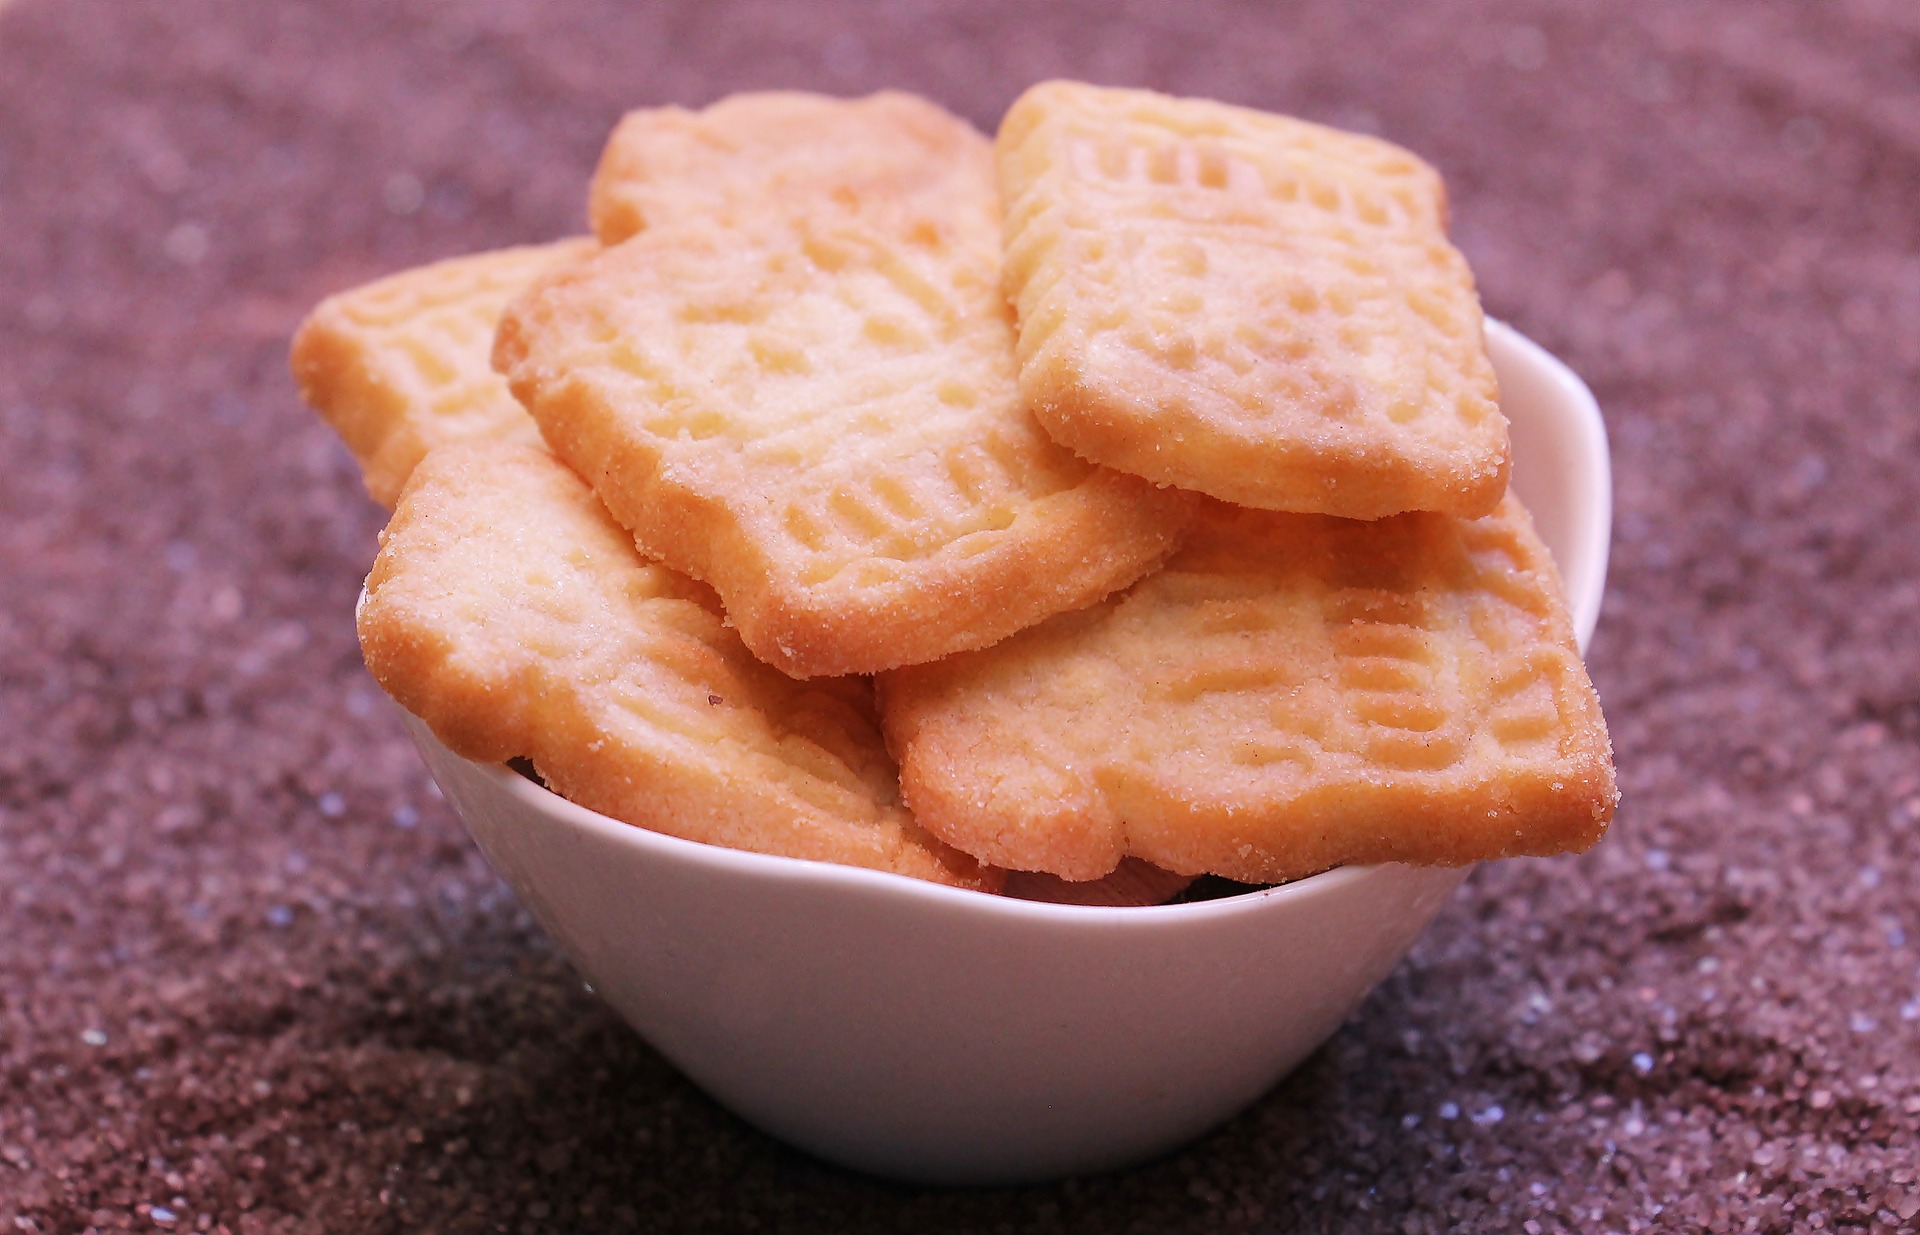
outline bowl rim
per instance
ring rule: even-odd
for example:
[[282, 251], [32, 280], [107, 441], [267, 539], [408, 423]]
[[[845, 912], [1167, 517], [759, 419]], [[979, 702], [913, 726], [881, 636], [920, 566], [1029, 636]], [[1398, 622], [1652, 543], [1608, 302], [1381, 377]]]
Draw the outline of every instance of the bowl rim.
[[1245, 911], [1252, 906], [1275, 899], [1297, 900], [1332, 894], [1393, 864], [1343, 866], [1281, 884], [1207, 900], [1147, 906], [1092, 906], [1030, 900], [925, 880], [892, 872], [818, 860], [740, 850], [679, 837], [617, 820], [571, 801], [505, 765], [463, 761], [492, 780], [494, 787], [523, 805], [565, 825], [590, 832], [609, 843], [649, 850], [668, 860], [698, 865], [730, 877], [832, 886], [838, 891], [858, 889], [877, 896], [947, 899], [954, 907], [1001, 912], [1011, 917], [1081, 923], [1165, 920], [1170, 915], [1201, 919]]
[[1566, 413], [1563, 425], [1584, 471], [1572, 499], [1583, 515], [1572, 537], [1578, 558], [1586, 564], [1587, 585], [1578, 595], [1572, 594], [1566, 574], [1567, 564], [1555, 560], [1568, 593], [1566, 601], [1583, 658], [1596, 628], [1605, 593], [1613, 525], [1613, 493], [1609, 439], [1599, 403], [1583, 379], [1559, 357], [1506, 322], [1489, 316], [1485, 320], [1488, 339], [1498, 338], [1502, 347], [1510, 348], [1553, 387]]
[[[1092, 906], [1030, 900], [942, 884], [885, 871], [816, 860], [727, 848], [626, 823], [574, 803], [504, 764], [482, 764], [448, 752], [521, 806], [563, 825], [592, 833], [607, 843], [649, 850], [663, 859], [700, 866], [717, 875], [830, 888], [837, 894], [855, 890], [877, 897], [918, 899], [964, 911], [1000, 914], [1008, 919], [1127, 929], [1232, 916], [1292, 902], [1340, 895], [1355, 883], [1371, 879], [1402, 864], [1345, 865], [1285, 883], [1206, 900], [1144, 906]], [[1593, 580], [1582, 595], [1566, 597], [1578, 641], [1583, 653], [1597, 618], [1604, 587], [1611, 530], [1611, 480], [1605, 424], [1593, 395], [1582, 380], [1557, 357], [1504, 322], [1487, 317], [1487, 334], [1522, 355], [1555, 388], [1588, 481], [1575, 496], [1582, 517], [1577, 526]], [[422, 722], [414, 722], [416, 736], [441, 745]]]

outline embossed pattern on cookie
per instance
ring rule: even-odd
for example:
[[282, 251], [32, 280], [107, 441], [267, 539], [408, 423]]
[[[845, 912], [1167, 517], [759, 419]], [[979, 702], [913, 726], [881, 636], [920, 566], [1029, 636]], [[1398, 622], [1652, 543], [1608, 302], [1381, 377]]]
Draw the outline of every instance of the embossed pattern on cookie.
[[966, 222], [882, 227], [872, 217], [799, 209], [725, 227], [684, 223], [650, 229], [546, 280], [504, 315], [494, 358], [557, 452], [590, 482], [647, 553], [714, 585], [749, 648], [794, 676], [867, 672], [978, 647], [1135, 580], [1170, 553], [1192, 507], [1191, 497], [1083, 461], [1047, 437], [1021, 403], [1014, 373], [1010, 314], [999, 290], [996, 254]]
[[1517, 499], [1507, 498], [1493, 515], [1470, 521], [1423, 512], [1372, 522], [1251, 511], [1210, 503], [1167, 568], [1097, 607], [1058, 618], [989, 649], [881, 676], [881, 722], [902, 764], [903, 794], [923, 826], [988, 863], [1082, 879], [1102, 877], [1129, 853], [1171, 871], [1271, 883], [1343, 864], [1394, 861], [1446, 864], [1584, 849], [1602, 834], [1616, 799], [1605, 721], [1577, 651], [1552, 564]]
[[797, 683], [754, 659], [726, 625], [709, 588], [643, 558], [583, 483], [543, 449], [487, 441], [438, 448], [417, 469], [384, 536], [357, 623], [368, 666], [381, 684], [456, 753], [488, 762], [527, 756], [551, 788], [584, 807], [657, 831], [741, 849], [870, 867], [966, 887], [993, 888], [1000, 877], [919, 830], [898, 800], [896, 774], [874, 724], [870, 685], [856, 678]]
[[1258, 508], [1373, 518], [1409, 510], [1435, 510], [1468, 517], [1489, 513], [1506, 489], [1508, 445], [1471, 272], [1446, 237], [1444, 188], [1430, 166], [1387, 142], [1218, 103], [1054, 81], [1033, 88], [1007, 113], [996, 143], [1006, 220], [1006, 286], [1018, 307], [1022, 387], [1049, 431], [1089, 459]]
[[337, 431], [360, 464], [370, 496], [391, 509], [412, 469], [433, 446], [458, 441], [494, 438], [538, 445], [539, 432], [490, 365], [493, 336], [503, 308], [545, 271], [594, 251], [591, 240], [572, 239], [550, 244], [512, 248], [456, 258], [396, 274], [328, 298], [303, 322], [292, 344], [292, 368], [303, 398]]
[[673, 107], [635, 110], [623, 118], [605, 147], [590, 190], [589, 211], [596, 236], [611, 246], [652, 225], [762, 215], [770, 205], [786, 201], [831, 201], [848, 210], [876, 209], [948, 217], [958, 210], [972, 213], [967, 225], [997, 236], [998, 203], [978, 190], [993, 177], [991, 147], [974, 128], [923, 98], [893, 91], [850, 100], [801, 92], [758, 92], [733, 95], [696, 112]]

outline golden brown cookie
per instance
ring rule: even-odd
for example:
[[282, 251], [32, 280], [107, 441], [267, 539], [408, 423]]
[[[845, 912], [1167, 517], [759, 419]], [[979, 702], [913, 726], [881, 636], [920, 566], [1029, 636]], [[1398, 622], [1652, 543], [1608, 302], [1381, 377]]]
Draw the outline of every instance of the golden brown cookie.
[[1266, 884], [1345, 864], [1391, 861], [1442, 864], [1585, 849], [1603, 833], [1616, 797], [1606, 725], [1576, 648], [1553, 565], [1519, 502], [1509, 496], [1493, 515], [1470, 521], [1424, 512], [1372, 522], [1250, 511], [1210, 502], [1168, 567], [1099, 606], [1062, 616], [989, 649], [883, 675], [879, 681], [882, 727], [901, 762], [904, 797], [924, 827], [985, 862], [1082, 880], [1103, 876], [1129, 853], [1169, 870]]
[[384, 687], [455, 752], [485, 762], [525, 756], [555, 791], [583, 806], [654, 831], [731, 847], [873, 868], [989, 891], [1000, 877], [921, 831], [898, 801], [896, 774], [875, 727], [868, 683], [854, 679], [796, 683], [754, 659], [724, 622], [708, 588], [643, 558], [583, 483], [543, 449], [484, 441], [439, 448], [420, 463], [386, 531], [359, 615], [359, 632], [367, 664]]
[[[997, 243], [960, 212], [938, 222], [920, 217], [893, 226], [877, 214], [793, 202], [758, 219], [661, 225], [543, 280], [504, 315], [494, 358], [556, 452], [591, 484], [648, 555], [713, 584], [749, 649], [794, 676], [870, 672], [986, 645], [1055, 613], [1089, 603], [1143, 575], [1170, 552], [1192, 508], [1191, 496], [1085, 462], [1047, 437], [1020, 401], [1014, 370], [1011, 317], [998, 285]], [[992, 185], [981, 181], [972, 190], [990, 202]]]
[[649, 227], [681, 221], [757, 216], [783, 201], [830, 200], [845, 208], [911, 209], [940, 218], [961, 209], [977, 216], [970, 222], [991, 231], [998, 227], [997, 203], [977, 190], [992, 181], [991, 147], [975, 129], [925, 99], [891, 91], [851, 100], [798, 92], [760, 92], [733, 95], [697, 112], [671, 107], [633, 111], [623, 118], [605, 148], [591, 188], [589, 208], [594, 230], [604, 244], [616, 244]]
[[1506, 489], [1509, 444], [1471, 273], [1445, 235], [1445, 193], [1437, 173], [1412, 155], [1383, 141], [1219, 103], [1052, 81], [1029, 90], [1006, 115], [996, 143], [1007, 222], [1006, 288], [1018, 306], [1021, 387], [1047, 430], [1090, 460], [1258, 508], [1374, 518], [1409, 510], [1435, 510], [1471, 518], [1491, 511]]
[[391, 509], [412, 469], [432, 447], [449, 442], [491, 438], [539, 444], [539, 431], [489, 364], [494, 331], [505, 304], [550, 267], [585, 256], [596, 247], [590, 240], [573, 239], [546, 245], [519, 247], [456, 258], [397, 274], [327, 298], [304, 321], [292, 343], [292, 369], [303, 398], [333, 426], [360, 463], [369, 494]]

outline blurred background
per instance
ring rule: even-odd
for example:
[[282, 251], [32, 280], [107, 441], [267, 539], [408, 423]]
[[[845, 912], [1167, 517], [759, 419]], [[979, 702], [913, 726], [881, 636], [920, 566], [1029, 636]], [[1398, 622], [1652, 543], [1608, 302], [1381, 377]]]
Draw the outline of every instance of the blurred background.
[[[1761, 1231], [1914, 1229], [1920, 1213], [1920, 640], [1914, 469], [1920, 387], [1920, 10], [1908, 0], [1693, 0], [1230, 3], [791, 2], [15, 0], [0, 4], [0, 1230], [96, 1230]], [[628, 107], [705, 103], [739, 89], [916, 90], [989, 130], [1023, 87], [1053, 75], [1214, 97], [1389, 137], [1439, 167], [1487, 308], [1569, 361], [1607, 412], [1616, 475], [1615, 567], [1590, 662], [1612, 725], [1625, 799], [1612, 836], [1584, 858], [1482, 867], [1405, 964], [1320, 1054], [1242, 1117], [1177, 1156], [1120, 1175], [1003, 1192], [923, 1193], [818, 1166], [742, 1125], [682, 1080], [595, 1001], [483, 864], [436, 795], [356, 650], [350, 612], [382, 519], [342, 447], [297, 401], [285, 366], [289, 333], [322, 295], [424, 260], [583, 231], [585, 183], [612, 122]]]

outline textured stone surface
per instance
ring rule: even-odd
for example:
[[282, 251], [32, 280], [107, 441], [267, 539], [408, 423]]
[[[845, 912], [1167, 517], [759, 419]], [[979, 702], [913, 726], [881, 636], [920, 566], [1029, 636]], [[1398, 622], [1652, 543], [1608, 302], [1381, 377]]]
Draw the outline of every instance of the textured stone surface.
[[[640, 4], [18, 0], [0, 18], [0, 939], [0, 1229], [494, 1230], [1361, 1231], [1891, 1230], [1920, 1223], [1920, 645], [1920, 554], [1912, 469], [1920, 420], [1920, 18], [1907, 0], [1631, 0], [1604, 7], [1448, 0], [1416, 6], [1193, 4]], [[1323, 1052], [1238, 1120], [1179, 1155], [1121, 1175], [1016, 1191], [940, 1194], [877, 1184], [817, 1165], [759, 1136], [694, 1091], [598, 1005], [487, 871], [434, 794], [354, 648], [349, 611], [380, 520], [339, 444], [293, 398], [285, 345], [298, 316], [326, 292], [426, 259], [578, 231], [596, 148], [622, 108], [768, 86], [915, 88], [987, 126], [1025, 84], [1053, 73], [1198, 93], [1379, 132], [1423, 154], [1449, 177], [1456, 238], [1476, 267], [1488, 308], [1562, 354], [1596, 386], [1614, 435], [1619, 519], [1614, 572], [1591, 664], [1613, 725], [1625, 798], [1613, 836], [1585, 858], [1481, 869], [1416, 952]]]

